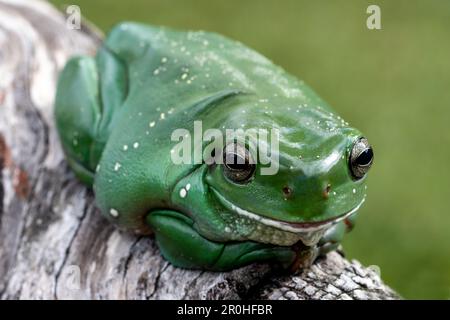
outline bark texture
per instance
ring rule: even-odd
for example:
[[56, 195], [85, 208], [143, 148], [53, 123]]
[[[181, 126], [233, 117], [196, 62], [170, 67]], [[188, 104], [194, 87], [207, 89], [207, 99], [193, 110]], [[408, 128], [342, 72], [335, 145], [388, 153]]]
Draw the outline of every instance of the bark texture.
[[362, 267], [357, 261], [348, 262], [338, 253], [332, 253], [307, 270], [294, 275], [281, 275], [268, 265], [253, 265], [227, 273], [216, 273], [178, 269], [173, 267], [161, 257], [153, 239], [134, 236], [117, 230], [101, 217], [94, 206], [92, 192], [78, 182], [67, 166], [55, 130], [53, 118], [53, 100], [58, 73], [69, 57], [78, 54], [94, 55], [102, 37], [94, 28], [83, 25], [80, 30], [67, 29], [65, 16], [46, 2], [26, 0], [0, 0], [0, 299], [7, 299], [395, 299], [399, 296], [385, 285], [374, 270]]

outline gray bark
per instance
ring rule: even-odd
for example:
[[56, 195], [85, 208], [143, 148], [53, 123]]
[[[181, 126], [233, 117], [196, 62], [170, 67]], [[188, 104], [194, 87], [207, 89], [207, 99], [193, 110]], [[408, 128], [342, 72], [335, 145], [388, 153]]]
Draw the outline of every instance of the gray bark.
[[399, 296], [385, 285], [374, 270], [362, 267], [357, 261], [349, 262], [336, 252], [317, 262], [309, 269], [294, 275], [281, 275], [268, 265], [262, 264], [249, 266], [226, 273], [217, 273], [176, 269], [162, 258], [152, 238], [135, 236], [119, 231], [102, 218], [94, 205], [92, 192], [77, 181], [65, 162], [55, 129], [52, 111], [57, 75], [69, 57], [78, 54], [94, 54], [102, 38], [94, 28], [83, 25], [80, 31], [67, 29], [64, 15], [45, 2], [25, 0], [0, 0], [0, 299], [395, 299]]

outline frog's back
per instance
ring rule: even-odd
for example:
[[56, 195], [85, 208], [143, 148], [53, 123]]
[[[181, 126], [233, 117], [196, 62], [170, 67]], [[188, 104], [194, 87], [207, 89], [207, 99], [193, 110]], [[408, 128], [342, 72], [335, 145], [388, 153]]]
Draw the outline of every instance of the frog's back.
[[291, 100], [296, 99], [301, 103], [313, 102], [308, 100], [319, 99], [315, 93], [301, 81], [287, 73], [262, 55], [237, 41], [232, 40], [216, 33], [200, 31], [178, 31], [163, 27], [156, 27], [134, 23], [125, 22], [116, 26], [109, 34], [104, 45], [127, 64], [130, 81], [129, 95], [133, 95], [135, 89], [140, 95], [142, 89], [162, 91], [166, 99], [173, 97], [178, 100], [194, 99], [229, 88], [262, 96], [277, 96]]

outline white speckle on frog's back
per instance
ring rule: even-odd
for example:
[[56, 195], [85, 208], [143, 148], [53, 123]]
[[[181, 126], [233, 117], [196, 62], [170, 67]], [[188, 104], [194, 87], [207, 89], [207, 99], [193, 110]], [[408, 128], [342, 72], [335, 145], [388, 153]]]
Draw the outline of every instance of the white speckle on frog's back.
[[119, 216], [119, 213], [116, 209], [112, 208], [111, 208], [109, 213], [110, 213], [111, 216], [116, 218], [117, 217]]
[[117, 162], [116, 162], [114, 166], [114, 171], [118, 171], [121, 167], [121, 164]]
[[191, 185], [192, 184], [188, 183], [185, 188], [187, 192], [188, 191], [189, 191], [191, 187]]
[[225, 227], [224, 231], [227, 233], [230, 233], [231, 231], [230, 227], [226, 226], [228, 227]]
[[123, 148], [124, 151], [127, 151], [128, 149], [128, 145], [124, 145]]
[[155, 121], [151, 121], [149, 124], [149, 128], [150, 126], [151, 128], [155, 126]]
[[160, 119], [163, 120], [165, 119], [165, 113], [161, 113], [160, 115]]
[[136, 149], [139, 147], [139, 143], [137, 142], [136, 141], [133, 145], [133, 148]]
[[354, 189], [352, 190], [353, 194], [356, 194], [356, 189]]

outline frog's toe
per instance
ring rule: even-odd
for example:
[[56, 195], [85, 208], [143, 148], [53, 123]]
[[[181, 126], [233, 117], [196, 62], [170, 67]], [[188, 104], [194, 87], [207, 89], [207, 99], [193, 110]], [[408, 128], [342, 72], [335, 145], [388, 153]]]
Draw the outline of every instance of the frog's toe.
[[343, 221], [330, 228], [321, 239], [318, 244], [319, 248], [319, 254], [324, 255], [332, 251], [338, 250], [342, 241], [344, 237], [345, 233], [349, 232], [353, 229], [357, 215], [356, 213], [355, 213]]

